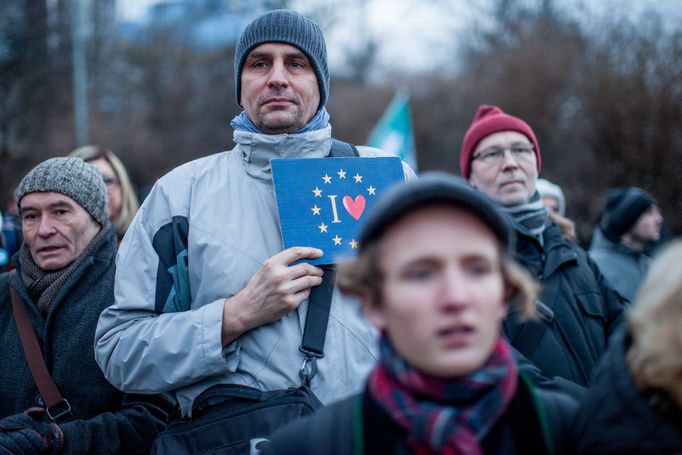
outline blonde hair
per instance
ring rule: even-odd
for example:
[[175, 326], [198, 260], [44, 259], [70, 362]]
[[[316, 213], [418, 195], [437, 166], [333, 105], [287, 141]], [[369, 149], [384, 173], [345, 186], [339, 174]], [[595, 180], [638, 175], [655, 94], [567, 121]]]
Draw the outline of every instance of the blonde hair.
[[[379, 266], [382, 244], [382, 239], [379, 240], [365, 247], [354, 261], [342, 262], [337, 265], [337, 272], [336, 283], [341, 291], [370, 302], [375, 305], [382, 304], [382, 292], [383, 276]], [[503, 249], [501, 255], [501, 271], [503, 279], [505, 292], [504, 296], [505, 301], [518, 307], [520, 312], [520, 320], [525, 321], [537, 318], [537, 311], [535, 303], [539, 288], [537, 283], [526, 270], [516, 263]]]
[[575, 243], [577, 243], [575, 225], [573, 221], [559, 214], [559, 213], [548, 210], [548, 215], [549, 219], [559, 226], [562, 235], [565, 239]]
[[139, 208], [139, 203], [134, 189], [125, 167], [118, 157], [110, 150], [104, 147], [97, 145], [87, 145], [78, 148], [71, 152], [68, 156], [78, 157], [87, 162], [103, 159], [109, 163], [118, 178], [121, 191], [121, 209], [117, 219], [111, 221], [116, 224], [118, 237], [122, 238], [132, 221]]
[[627, 355], [627, 363], [635, 384], [639, 390], [652, 389], [662, 390], [682, 408], [682, 266], [682, 241], [674, 241], [653, 264], [639, 292], [629, 315], [629, 327], [633, 342]]

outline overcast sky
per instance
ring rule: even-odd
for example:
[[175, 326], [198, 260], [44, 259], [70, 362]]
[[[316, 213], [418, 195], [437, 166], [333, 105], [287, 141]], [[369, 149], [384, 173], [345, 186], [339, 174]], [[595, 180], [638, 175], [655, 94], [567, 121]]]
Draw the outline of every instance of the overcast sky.
[[[370, 37], [375, 39], [380, 43], [378, 59], [381, 67], [385, 70], [396, 68], [403, 70], [425, 70], [436, 62], [440, 65], [447, 64], [453, 48], [453, 33], [471, 21], [477, 11], [471, 5], [478, 3], [467, 0], [326, 0], [342, 6], [340, 15], [330, 29], [325, 30], [328, 43], [331, 70], [338, 70], [347, 49], [353, 49]], [[627, 12], [636, 16], [646, 9], [653, 9], [661, 13], [667, 20], [667, 26], [682, 29], [682, 0], [565, 0], [556, 2], [584, 17], [602, 17], [628, 4]], [[161, 0], [118, 0], [118, 16], [124, 20], [135, 20], [141, 18], [149, 6]], [[319, 0], [292, 0], [292, 7], [304, 13], [315, 9], [326, 2]]]

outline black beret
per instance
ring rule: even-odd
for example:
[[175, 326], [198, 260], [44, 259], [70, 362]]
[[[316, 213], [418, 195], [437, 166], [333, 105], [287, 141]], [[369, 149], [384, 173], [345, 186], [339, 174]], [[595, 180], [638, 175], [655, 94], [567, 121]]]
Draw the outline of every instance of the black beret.
[[360, 251], [381, 237], [390, 226], [409, 213], [420, 208], [436, 205], [443, 205], [455, 207], [469, 212], [488, 226], [495, 236], [508, 251], [513, 247], [513, 232], [506, 216], [498, 209], [497, 204], [486, 195], [473, 188], [462, 178], [441, 172], [427, 172], [420, 175], [420, 179], [395, 184], [383, 194], [361, 228], [359, 237], [360, 243], [359, 247]]

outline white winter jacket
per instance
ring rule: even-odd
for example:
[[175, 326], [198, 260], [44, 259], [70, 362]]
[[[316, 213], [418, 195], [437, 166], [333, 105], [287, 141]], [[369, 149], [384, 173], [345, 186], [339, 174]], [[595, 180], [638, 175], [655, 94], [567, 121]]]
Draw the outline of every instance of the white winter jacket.
[[[158, 180], [144, 202], [123, 240], [118, 254], [115, 287], [115, 304], [102, 312], [95, 336], [96, 358], [107, 379], [122, 391], [138, 393], [175, 392], [183, 414], [190, 415], [193, 400], [207, 388], [220, 383], [236, 383], [269, 390], [300, 386], [298, 372], [304, 358], [299, 351], [308, 302], [281, 319], [249, 331], [224, 348], [220, 345], [224, 301], [243, 289], [265, 260], [283, 249], [269, 161], [273, 158], [324, 157], [330, 153], [331, 126], [321, 130], [293, 135], [265, 135], [239, 131], [234, 132], [235, 149], [183, 164]], [[376, 332], [360, 314], [357, 302], [334, 292], [323, 357], [318, 362], [318, 371], [311, 388], [324, 404], [358, 392], [377, 357]], [[377, 149], [357, 147], [361, 156], [391, 156]], [[414, 178], [414, 172], [404, 163], [405, 178]]]

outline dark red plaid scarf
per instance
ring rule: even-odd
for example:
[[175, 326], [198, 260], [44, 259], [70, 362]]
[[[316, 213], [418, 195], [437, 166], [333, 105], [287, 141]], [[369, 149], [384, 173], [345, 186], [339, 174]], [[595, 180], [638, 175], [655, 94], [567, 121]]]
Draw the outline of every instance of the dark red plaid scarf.
[[409, 444], [416, 454], [472, 455], [482, 453], [480, 442], [503, 413], [514, 396], [517, 385], [517, 370], [511, 347], [501, 336], [497, 341], [490, 359], [477, 371], [467, 376], [453, 379], [445, 379], [429, 376], [408, 365], [396, 352], [386, 336], [381, 336], [381, 356], [379, 364], [371, 373], [368, 380], [367, 393], [401, 427], [407, 431]]

